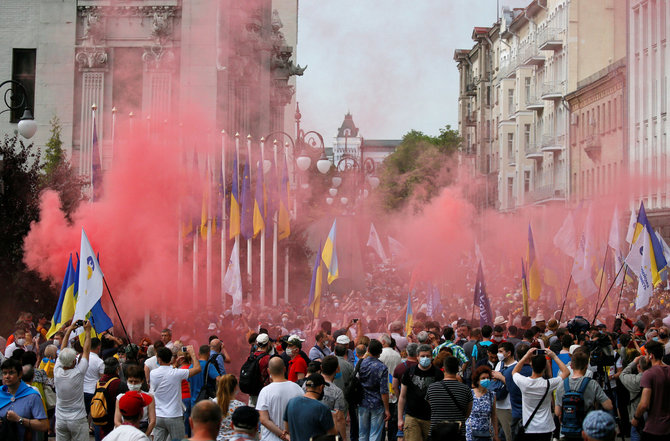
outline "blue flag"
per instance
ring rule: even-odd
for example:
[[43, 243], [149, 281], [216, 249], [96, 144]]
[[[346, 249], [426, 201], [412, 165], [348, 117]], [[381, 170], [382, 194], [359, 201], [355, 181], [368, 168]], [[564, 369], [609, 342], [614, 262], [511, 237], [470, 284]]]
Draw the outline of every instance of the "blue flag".
[[492, 325], [493, 323], [493, 316], [489, 300], [486, 291], [482, 267], [480, 261], [478, 268], [474, 294], [475, 298], [475, 305], [479, 307], [480, 315], [480, 327], [487, 324]]

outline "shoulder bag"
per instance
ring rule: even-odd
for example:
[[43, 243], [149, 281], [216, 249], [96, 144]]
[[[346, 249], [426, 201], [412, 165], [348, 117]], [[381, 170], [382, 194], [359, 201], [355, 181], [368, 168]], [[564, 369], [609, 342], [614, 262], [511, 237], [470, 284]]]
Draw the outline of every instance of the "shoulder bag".
[[539, 402], [526, 423], [522, 425], [522, 418], [519, 422], [513, 429], [513, 437], [512, 437], [514, 441], [523, 441], [525, 438], [525, 433], [530, 423], [541, 406], [543, 402], [548, 394], [550, 386], [549, 380], [546, 380], [547, 384], [545, 392], [542, 398]]

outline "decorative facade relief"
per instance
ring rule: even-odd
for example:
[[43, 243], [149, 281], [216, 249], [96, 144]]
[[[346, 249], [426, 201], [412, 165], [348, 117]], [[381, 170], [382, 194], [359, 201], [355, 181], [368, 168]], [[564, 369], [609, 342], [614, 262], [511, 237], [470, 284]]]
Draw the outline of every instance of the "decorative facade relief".
[[78, 66], [80, 71], [86, 69], [107, 69], [108, 55], [105, 47], [92, 47], [84, 46], [78, 50], [75, 56], [75, 60]]

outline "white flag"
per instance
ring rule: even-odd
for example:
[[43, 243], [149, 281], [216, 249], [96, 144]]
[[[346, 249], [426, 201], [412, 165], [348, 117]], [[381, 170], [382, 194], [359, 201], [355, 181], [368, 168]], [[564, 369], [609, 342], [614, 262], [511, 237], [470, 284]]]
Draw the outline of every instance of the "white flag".
[[645, 229], [642, 234], [640, 234], [638, 238], [632, 246], [629, 254], [626, 258], [626, 262], [630, 268], [638, 276], [638, 290], [635, 305], [636, 311], [648, 305], [653, 291], [652, 281], [650, 252], [651, 248], [651, 242], [649, 234]]
[[475, 241], [475, 255], [477, 260], [481, 263], [483, 272], [486, 272], [486, 268], [482, 253], [479, 246], [478, 241]]
[[375, 228], [373, 223], [371, 223], [370, 231], [368, 240], [366, 246], [371, 247], [375, 251], [382, 261], [383, 263], [387, 263], [388, 260], [385, 253], [381, 242]]
[[222, 285], [224, 293], [231, 295], [233, 299], [232, 312], [235, 316], [241, 314], [242, 298], [243, 297], [239, 258], [239, 241], [236, 241], [232, 251], [229, 263]]
[[567, 255], [574, 258], [577, 252], [576, 235], [573, 217], [571, 212], [568, 213], [561, 227], [555, 236], [553, 240], [554, 245]]
[[589, 209], [585, 225], [585, 231], [582, 235], [578, 244], [574, 260], [572, 271], [573, 278], [578, 286], [583, 297], [589, 297], [598, 291], [598, 288], [594, 282], [592, 276], [592, 266], [591, 257], [593, 245], [591, 236], [593, 235], [592, 224], [592, 212], [590, 207]]
[[390, 236], [388, 236], [389, 249], [392, 256], [398, 256], [405, 253], [405, 247], [398, 241]]
[[631, 212], [625, 241], [632, 245], [633, 242], [634, 234], [637, 221], [634, 210], [631, 210]]
[[620, 285], [623, 281], [624, 275], [622, 267], [623, 267], [625, 257], [624, 252], [621, 248], [619, 224], [619, 216], [618, 207], [615, 207], [614, 211], [609, 235], [608, 244], [613, 250], [613, 256], [614, 273], [616, 277], [615, 285]]
[[84, 320], [88, 313], [102, 297], [103, 289], [103, 279], [104, 275], [102, 272], [95, 254], [83, 228], [82, 229], [80, 252], [80, 267], [78, 283], [78, 292], [75, 310], [72, 321]]

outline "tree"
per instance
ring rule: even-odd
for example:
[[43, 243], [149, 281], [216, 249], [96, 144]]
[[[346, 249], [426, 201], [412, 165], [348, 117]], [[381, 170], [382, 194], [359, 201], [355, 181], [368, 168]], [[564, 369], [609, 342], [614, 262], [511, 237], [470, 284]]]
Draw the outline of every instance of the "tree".
[[440, 134], [436, 136], [427, 135], [420, 131], [411, 130], [403, 136], [402, 142], [395, 152], [387, 157], [384, 162], [381, 173], [380, 190], [386, 211], [393, 211], [403, 209], [411, 200], [415, 211], [439, 193], [440, 189], [445, 187], [453, 182], [454, 175], [449, 163], [457, 149], [461, 140], [457, 132], [448, 125], [440, 130]]

